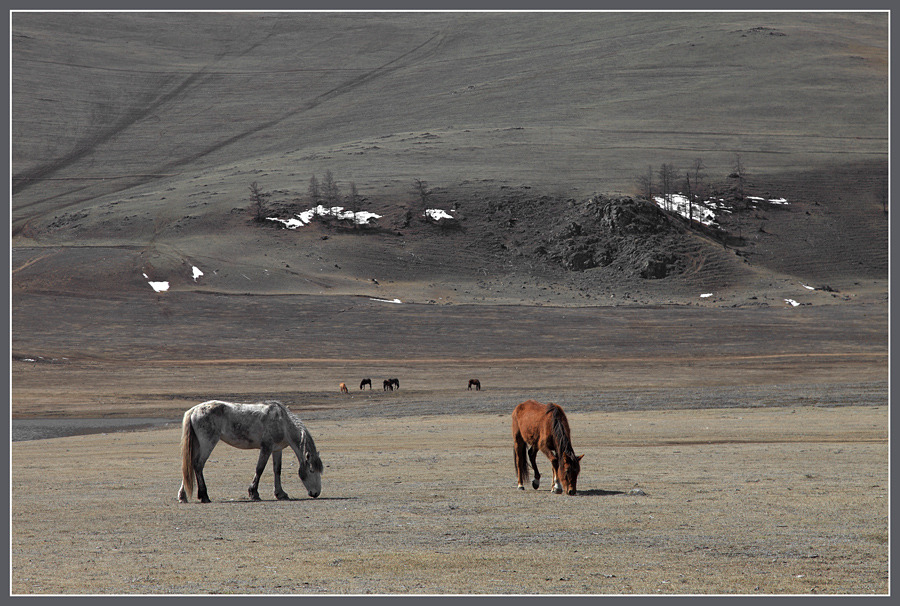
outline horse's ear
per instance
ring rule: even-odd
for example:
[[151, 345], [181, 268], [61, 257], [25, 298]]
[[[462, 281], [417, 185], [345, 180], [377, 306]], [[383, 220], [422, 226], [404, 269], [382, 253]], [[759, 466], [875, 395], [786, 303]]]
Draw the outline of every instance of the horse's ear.
[[577, 460], [580, 461], [582, 460], [580, 459], [582, 459], [584, 455], [583, 454], [578, 456], [577, 455]]

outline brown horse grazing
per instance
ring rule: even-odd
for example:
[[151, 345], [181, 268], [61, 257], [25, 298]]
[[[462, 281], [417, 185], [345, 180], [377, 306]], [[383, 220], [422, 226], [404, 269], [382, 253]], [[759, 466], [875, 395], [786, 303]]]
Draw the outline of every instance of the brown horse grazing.
[[349, 393], [349, 391], [345, 383], [340, 383], [340, 387], [339, 385], [340, 391], [342, 393]]
[[532, 400], [527, 400], [516, 407], [512, 414], [512, 430], [514, 441], [514, 454], [519, 489], [523, 490], [529, 476], [528, 465], [529, 460], [534, 471], [533, 489], [539, 489], [540, 475], [536, 463], [536, 455], [538, 450], [544, 453], [550, 461], [553, 469], [553, 484], [551, 490], [559, 494], [564, 491], [569, 495], [575, 495], [577, 478], [580, 471], [580, 461], [584, 455], [575, 455], [570, 438], [571, 434], [567, 418], [561, 407], [552, 403], [546, 405]]
[[399, 385], [399, 380], [397, 378], [393, 378], [388, 381], [392, 384], [392, 389], [396, 389], [399, 390], [400, 384]]
[[477, 379], [470, 379], [468, 383], [468, 390], [471, 390], [474, 386], [476, 390], [477, 391], [481, 389], [481, 385], [479, 380]]
[[389, 391], [387, 390], [393, 391], [393, 384], [391, 380], [384, 380], [383, 383], [383, 390], [385, 391]]
[[372, 383], [370, 378], [365, 378], [361, 381], [360, 386], [360, 390], [362, 390], [366, 384], [367, 386], [368, 384], [370, 391], [372, 388]]

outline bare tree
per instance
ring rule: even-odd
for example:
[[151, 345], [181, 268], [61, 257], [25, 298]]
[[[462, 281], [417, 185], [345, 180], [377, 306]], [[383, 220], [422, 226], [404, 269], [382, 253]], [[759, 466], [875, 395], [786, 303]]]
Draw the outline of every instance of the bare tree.
[[419, 196], [424, 210], [428, 204], [428, 199], [432, 193], [432, 191], [428, 186], [427, 182], [419, 179], [415, 179], [414, 182], [415, 191]]
[[311, 204], [316, 205], [320, 204], [321, 198], [321, 192], [319, 182], [314, 174], [310, 179], [308, 189], [308, 195], [309, 195]]
[[670, 164], [663, 163], [660, 168], [658, 173], [661, 192], [666, 205], [667, 210], [672, 210], [672, 198], [677, 178], [677, 173], [675, 168]]
[[359, 224], [356, 216], [358, 212], [358, 207], [360, 202], [360, 198], [355, 182], [350, 182], [349, 186], [350, 190], [348, 197], [348, 202], [354, 214], [354, 227], [357, 227]]
[[340, 192], [336, 183], [330, 170], [326, 170], [322, 183], [322, 195], [325, 201], [329, 206], [334, 207], [338, 205], [340, 201]]
[[744, 202], [744, 183], [746, 175], [745, 167], [742, 161], [741, 155], [736, 153], [735, 156], [732, 173], [730, 177], [737, 180], [738, 195], [741, 202]]
[[254, 220], [258, 222], [263, 222], [265, 219], [265, 203], [270, 194], [262, 192], [259, 187], [258, 183], [254, 181], [250, 186], [250, 192], [251, 208], [254, 214]]
[[640, 189], [640, 195], [652, 202], [653, 174], [652, 166], [648, 166], [648, 170], [646, 174], [638, 177], [638, 185]]
[[701, 158], [696, 158], [692, 166], [692, 184], [694, 195], [701, 201], [706, 195], [706, 183], [705, 185], [706, 175], [704, 171], [706, 168]]
[[693, 221], [693, 195], [691, 183], [691, 175], [689, 171], [685, 177], [685, 181], [684, 183], [686, 196], [688, 201], [688, 217], [689, 225], [692, 225]]

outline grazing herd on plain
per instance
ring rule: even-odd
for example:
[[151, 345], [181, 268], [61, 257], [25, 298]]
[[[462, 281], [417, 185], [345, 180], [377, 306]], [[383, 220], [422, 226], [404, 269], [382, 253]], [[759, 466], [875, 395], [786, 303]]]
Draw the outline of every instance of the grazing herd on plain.
[[[298, 474], [310, 498], [317, 498], [321, 493], [322, 462], [310, 432], [298, 417], [280, 402], [272, 400], [250, 404], [210, 400], [190, 408], [183, 416], [181, 443], [182, 465], [182, 484], [178, 492], [179, 501], [187, 503], [192, 496], [196, 482], [198, 499], [205, 503], [210, 502], [202, 469], [219, 440], [240, 449], [260, 450], [254, 476], [247, 491], [251, 499], [260, 500], [258, 489], [260, 478], [270, 457], [273, 463], [275, 497], [279, 500], [290, 499], [281, 484], [282, 451], [289, 447], [295, 454], [299, 462]], [[539, 489], [541, 475], [538, 470], [536, 456], [539, 450], [549, 459], [552, 467], [552, 493], [575, 495], [582, 455], [574, 455], [568, 421], [561, 407], [554, 403], [543, 404], [530, 399], [516, 406], [512, 414], [512, 428], [517, 488], [523, 491], [529, 479], [529, 464], [535, 475], [531, 483], [535, 490]], [[399, 379], [385, 379], [383, 385], [385, 391], [399, 389]], [[481, 390], [479, 379], [470, 379], [468, 389]], [[365, 377], [360, 384], [361, 391], [367, 384], [372, 389], [371, 379]], [[340, 393], [350, 393], [345, 383], [340, 383]]]
[[[395, 378], [383, 380], [383, 391], [394, 391], [395, 389], [399, 390], [399, 379]], [[481, 388], [481, 382], [477, 379], [470, 379], [468, 385], [468, 390], [474, 389], [479, 392]], [[370, 391], [372, 388], [372, 382], [370, 378], [363, 378], [358, 389], [363, 390], [367, 385]], [[342, 382], [339, 385], [339, 391], [342, 393], [350, 393], [346, 383]]]

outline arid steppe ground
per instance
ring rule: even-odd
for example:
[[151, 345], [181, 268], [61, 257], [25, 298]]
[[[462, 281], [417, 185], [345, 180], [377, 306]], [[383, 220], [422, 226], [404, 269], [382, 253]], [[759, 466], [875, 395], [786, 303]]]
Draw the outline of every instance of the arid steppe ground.
[[[393, 321], [405, 306], [343, 300], [348, 316], [357, 305], [391, 358], [342, 357], [356, 342], [346, 337], [306, 343], [315, 358], [127, 361], [14, 362], [14, 394], [20, 415], [47, 418], [147, 417], [172, 419], [170, 426], [12, 443], [12, 589], [16, 593], [880, 593], [888, 590], [888, 424], [884, 305], [828, 306], [781, 310], [602, 309], [433, 308], [411, 312], [438, 325], [446, 340], [417, 343]], [[206, 467], [212, 504], [178, 504], [180, 413], [195, 403], [213, 397], [244, 401], [277, 397], [301, 415], [314, 435], [326, 466], [320, 498], [306, 498], [292, 462], [285, 465], [285, 487], [298, 500], [275, 502], [268, 470], [261, 485], [264, 503], [249, 502], [246, 492], [257, 456], [220, 444]], [[559, 495], [515, 488], [509, 412], [525, 398], [559, 402], [568, 412], [577, 453], [585, 455], [578, 496]], [[551, 333], [570, 335], [563, 319], [574, 315], [590, 339], [554, 338]], [[401, 390], [385, 393], [378, 385], [386, 377], [400, 377]], [[658, 322], [666, 322], [669, 346], [657, 351]], [[357, 389], [363, 376], [372, 377], [375, 391]], [[483, 391], [465, 389], [470, 377], [481, 379]], [[520, 316], [511, 323], [488, 316], [501, 312]], [[348, 382], [350, 394], [339, 394], [337, 382]], [[215, 326], [194, 339], [214, 338]], [[728, 330], [736, 341], [717, 338]], [[276, 338], [268, 345], [284, 353]]]

